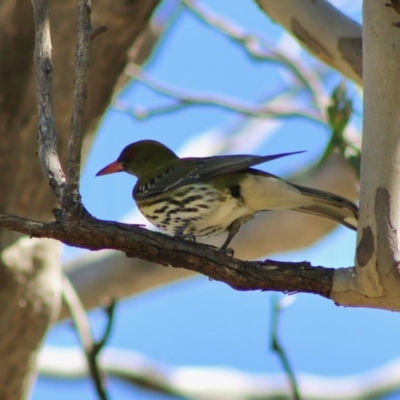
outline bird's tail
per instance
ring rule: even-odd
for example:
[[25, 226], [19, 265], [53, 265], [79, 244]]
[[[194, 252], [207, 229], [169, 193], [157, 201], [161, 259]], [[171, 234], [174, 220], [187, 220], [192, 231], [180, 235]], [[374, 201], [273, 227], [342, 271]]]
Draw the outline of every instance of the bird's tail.
[[296, 210], [328, 218], [336, 221], [353, 230], [357, 230], [358, 222], [358, 207], [353, 203], [343, 197], [319, 190], [313, 189], [292, 184], [294, 186], [305, 196], [310, 196], [314, 201], [316, 203], [310, 206], [296, 208]]

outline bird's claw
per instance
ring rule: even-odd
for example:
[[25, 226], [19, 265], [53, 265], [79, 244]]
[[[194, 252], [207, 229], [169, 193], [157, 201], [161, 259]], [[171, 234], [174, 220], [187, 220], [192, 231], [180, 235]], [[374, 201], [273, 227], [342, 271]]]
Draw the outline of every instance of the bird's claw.
[[173, 236], [175, 237], [183, 240], [187, 240], [191, 241], [196, 242], [196, 236], [192, 233], [177, 233]]
[[234, 250], [232, 248], [226, 247], [228, 248], [222, 247], [221, 248], [217, 250], [222, 253], [231, 258], [233, 258], [234, 254]]

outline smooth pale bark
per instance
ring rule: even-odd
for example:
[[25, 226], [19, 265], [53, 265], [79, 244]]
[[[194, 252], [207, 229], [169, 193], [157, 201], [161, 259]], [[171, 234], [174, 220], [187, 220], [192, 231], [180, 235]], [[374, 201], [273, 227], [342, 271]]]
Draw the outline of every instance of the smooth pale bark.
[[2, 332], [0, 343], [0, 356], [2, 368], [0, 368], [0, 398], [9, 400], [20, 399], [28, 397], [37, 372], [35, 367], [37, 355], [50, 324], [55, 322], [59, 312], [61, 287], [60, 243], [50, 240], [31, 239], [30, 240], [21, 239], [1, 254], [1, 261], [3, 268], [2, 283], [8, 290], [0, 290], [0, 301], [2, 305], [0, 323], [0, 332]]
[[[224, 367], [206, 366], [168, 366], [138, 353], [107, 347], [100, 356], [101, 367], [109, 374], [121, 378], [134, 385], [143, 386], [148, 389], [167, 394], [179, 395], [186, 399], [199, 400], [209, 399], [218, 400], [260, 400], [290, 398], [290, 391], [285, 374], [253, 374], [242, 371]], [[324, 377], [309, 374], [295, 373], [298, 382], [302, 398], [309, 400], [358, 400], [379, 398], [385, 394], [394, 393], [400, 388], [400, 359], [396, 359], [380, 367], [355, 375]], [[71, 379], [78, 379], [87, 376], [87, 366], [82, 350], [76, 347], [67, 348], [47, 347], [41, 351], [39, 359], [39, 371], [45, 375], [57, 378]]]
[[360, 200], [361, 208], [355, 271], [351, 269], [341, 269], [335, 274], [332, 298], [337, 302], [344, 305], [377, 307], [392, 310], [400, 310], [400, 290], [398, 236], [400, 229], [400, 108], [400, 29], [392, 24], [399, 22], [399, 15], [392, 9], [386, 6], [386, 0], [365, 0], [363, 8], [364, 63], [364, 109]]
[[336, 69], [348, 78], [361, 85], [362, 81], [362, 29], [360, 25], [346, 16], [325, 0], [256, 0], [260, 8], [264, 12], [276, 22], [281, 25], [299, 41], [301, 45], [317, 58]]

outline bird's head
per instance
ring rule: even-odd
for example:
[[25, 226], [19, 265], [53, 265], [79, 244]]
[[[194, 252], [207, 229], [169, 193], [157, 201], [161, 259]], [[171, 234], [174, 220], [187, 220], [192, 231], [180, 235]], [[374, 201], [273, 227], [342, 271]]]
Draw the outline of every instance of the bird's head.
[[117, 160], [111, 163], [99, 171], [95, 176], [99, 176], [124, 171], [137, 177], [142, 177], [144, 174], [151, 175], [161, 166], [167, 162], [178, 158], [174, 152], [159, 142], [151, 140], [143, 140], [131, 144], [125, 147], [122, 151]]

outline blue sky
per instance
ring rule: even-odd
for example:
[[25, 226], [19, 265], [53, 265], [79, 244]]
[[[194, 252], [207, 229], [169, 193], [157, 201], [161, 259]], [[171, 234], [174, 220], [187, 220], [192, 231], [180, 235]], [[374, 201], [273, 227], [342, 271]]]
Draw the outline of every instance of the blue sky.
[[[251, 372], [281, 372], [281, 367], [276, 357], [269, 349], [268, 338], [270, 326], [271, 294], [238, 292], [221, 283], [200, 277], [161, 288], [119, 303], [110, 345], [134, 350], [166, 365], [229, 366]], [[281, 338], [296, 371], [325, 375], [343, 375], [362, 372], [382, 364], [399, 355], [397, 348], [400, 321], [396, 314], [382, 311], [337, 307], [330, 301], [314, 296], [301, 294], [296, 296], [295, 302], [283, 312], [280, 330]], [[280, 89], [288, 77], [269, 64], [253, 62], [238, 45], [201, 23], [186, 11], [168, 32], [156, 57], [145, 70], [157, 80], [190, 92], [219, 93], [252, 103]], [[81, 187], [84, 204], [97, 218], [122, 220], [135, 209], [131, 195], [134, 178], [125, 174], [118, 174], [100, 178], [93, 177], [99, 169], [115, 159], [126, 144], [146, 138], [160, 140], [177, 151], [196, 136], [226, 131], [242, 118], [229, 111], [209, 106], [194, 107], [140, 121], [127, 114], [110, 109], [104, 118], [83, 173]], [[284, 176], [317, 160], [329, 138], [329, 131], [317, 124], [297, 118], [283, 121], [269, 138], [252, 150], [256, 155], [301, 150], [308, 150], [304, 155], [269, 163], [267, 171]], [[353, 265], [355, 234], [342, 226], [308, 249], [276, 255], [275, 259], [291, 261], [309, 260], [315, 265], [338, 267]], [[282, 40], [282, 30], [262, 14], [253, 2], [246, 0], [201, 1], [218, 13], [272, 42]], [[33, 394], [33, 400], [46, 399], [97, 399], [89, 380], [68, 381], [40, 378]], [[130, 84], [120, 97], [133, 108], [148, 108], [171, 101], [140, 84]], [[166, 399], [161, 395], [142, 391], [112, 379], [109, 386], [111, 398]], [[69, 325], [65, 323], [52, 328], [47, 343], [62, 345], [77, 344], [76, 335]], [[360, 1], [335, 2], [344, 4], [355, 19], [360, 19]], [[327, 86], [332, 88], [341, 81], [337, 73], [328, 77]], [[104, 322], [100, 312], [91, 313], [96, 328]], [[69, 259], [80, 253], [76, 250], [66, 248], [64, 258]], [[308, 55], [300, 55], [305, 62], [312, 62]], [[354, 124], [359, 127], [361, 119], [354, 117]], [[285, 39], [291, 52], [290, 39]], [[359, 102], [355, 105], [361, 110]]]

